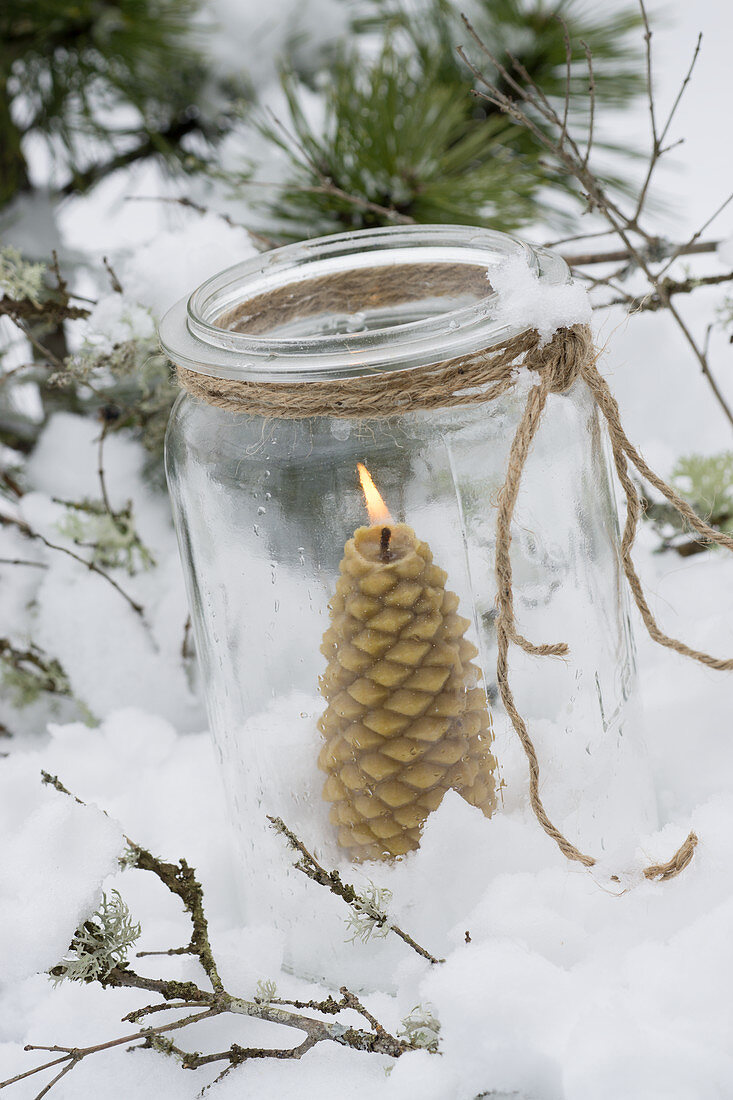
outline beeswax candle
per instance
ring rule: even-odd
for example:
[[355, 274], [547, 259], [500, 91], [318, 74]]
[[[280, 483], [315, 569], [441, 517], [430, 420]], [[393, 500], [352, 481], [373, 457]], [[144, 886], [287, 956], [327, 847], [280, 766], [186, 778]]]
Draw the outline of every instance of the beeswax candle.
[[447, 574], [434, 563], [430, 549], [408, 525], [390, 522], [384, 522], [358, 528], [347, 542], [334, 597], [330, 604], [331, 625], [324, 635], [322, 650], [329, 663], [319, 685], [328, 705], [318, 725], [324, 740], [318, 763], [327, 776], [323, 791], [340, 844], [355, 859], [391, 859], [417, 848], [426, 817], [439, 806], [446, 791], [453, 789], [489, 816], [495, 807], [495, 761], [490, 751], [492, 732], [480, 670], [473, 662], [478, 650], [464, 635], [470, 623], [458, 614], [459, 597], [445, 588]]

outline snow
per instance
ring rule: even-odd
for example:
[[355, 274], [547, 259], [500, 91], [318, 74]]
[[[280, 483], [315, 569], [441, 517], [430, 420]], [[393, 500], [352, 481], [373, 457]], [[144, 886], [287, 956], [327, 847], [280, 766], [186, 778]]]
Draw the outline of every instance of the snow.
[[0, 881], [0, 930], [5, 948], [0, 976], [0, 988], [11, 992], [14, 984], [56, 964], [65, 953], [76, 928], [93, 910], [100, 899], [101, 880], [114, 873], [125, 842], [119, 826], [95, 807], [81, 807], [71, 799], [61, 798], [53, 788], [41, 784], [39, 760], [31, 754], [10, 759], [0, 771], [0, 861], [3, 871]]
[[131, 294], [134, 287], [134, 299], [152, 310], [158, 318], [181, 297], [187, 295], [209, 276], [255, 255], [256, 251], [245, 229], [229, 227], [221, 218], [212, 213], [191, 220], [184, 235], [178, 229], [159, 233], [146, 244], [136, 249], [124, 259], [118, 272], [121, 284]]
[[[394, 941], [395, 995], [366, 994], [366, 1001], [391, 1029], [417, 1004], [431, 1004], [441, 1023], [441, 1059], [421, 1053], [402, 1058], [387, 1075], [388, 1060], [325, 1047], [313, 1050], [302, 1064], [252, 1064], [220, 1086], [220, 1095], [241, 1095], [243, 1081], [256, 1096], [321, 1097], [384, 1095], [389, 1100], [474, 1095], [486, 1090], [546, 1100], [615, 1100], [619, 1095], [686, 1100], [726, 1095], [732, 1071], [729, 1041], [733, 1018], [725, 977], [733, 966], [729, 931], [733, 902], [729, 868], [733, 859], [733, 800], [718, 769], [698, 778], [690, 798], [686, 788], [687, 760], [677, 747], [685, 742], [686, 716], [665, 713], [663, 724], [647, 696], [652, 753], [679, 779], [673, 821], [657, 834], [641, 839], [644, 858], [665, 858], [691, 825], [701, 836], [701, 846], [686, 873], [668, 884], [644, 883], [618, 896], [585, 871], [567, 864], [522, 807], [489, 821], [473, 867], [479, 882], [465, 882], [466, 865], [451, 865], [446, 837], [460, 847], [470, 810], [456, 797], [430, 820], [423, 848], [440, 901], [427, 919], [404, 915], [404, 924], [431, 947], [438, 923], [448, 923], [446, 963], [434, 968]], [[230, 842], [215, 754], [208, 735], [179, 735], [168, 722], [136, 709], [112, 713], [98, 730], [76, 723], [52, 727], [49, 744], [12, 757], [0, 770], [0, 823], [4, 844], [0, 923], [12, 935], [3, 935], [2, 974], [14, 978], [0, 1009], [0, 1067], [8, 1074], [28, 1065], [24, 1042], [97, 1042], [114, 1035], [120, 1016], [141, 1002], [132, 991], [107, 992], [94, 988], [52, 987], [33, 971], [52, 964], [65, 948], [76, 920], [96, 906], [101, 886], [118, 888], [143, 926], [142, 950], [184, 943], [186, 924], [178, 904], [140, 871], [115, 871], [121, 828], [93, 808], [85, 809], [39, 782], [40, 767], [50, 768], [80, 796], [110, 810], [127, 834], [167, 858], [188, 857], [205, 885], [213, 940], [228, 989], [251, 997], [259, 980], [276, 980], [281, 995], [320, 996], [325, 991], [281, 970], [283, 938], [269, 923], [242, 924], [233, 888], [238, 857]], [[105, 1053], [70, 1074], [60, 1097], [149, 1098], [152, 1087], [161, 1100], [194, 1098], [207, 1077], [184, 1074], [165, 1059]], [[674, 655], [661, 655], [655, 672], [668, 678], [675, 701], [696, 699], [700, 729], [714, 725], [721, 702], [699, 690], [695, 671]], [[303, 916], [328, 909], [346, 952], [341, 903], [304, 879]], [[148, 960], [145, 972], [196, 978], [198, 969], [190, 959]], [[241, 1020], [227, 1041], [254, 1042], [251, 1023]], [[291, 1043], [291, 1036], [270, 1031], [255, 1041]]]
[[113, 293], [99, 299], [88, 319], [88, 329], [98, 351], [110, 351], [114, 345], [130, 340], [152, 338], [155, 334], [155, 323], [151, 312], [137, 302], [128, 300], [123, 294]]
[[545, 345], [559, 328], [571, 326], [578, 323], [589, 324], [591, 320], [591, 304], [586, 289], [579, 283], [572, 281], [557, 285], [548, 285], [533, 272], [522, 257], [510, 257], [506, 261], [489, 268], [487, 276], [497, 296], [495, 315], [497, 322], [519, 329], [534, 328], [539, 332], [541, 345]]
[[716, 252], [722, 263], [728, 266], [733, 265], [733, 236], [719, 242]]
[[306, 6], [294, 0], [277, 0], [265, 8], [255, 0], [209, 0], [205, 21], [219, 33], [201, 36], [201, 43], [216, 63], [216, 71], [225, 77], [250, 81], [257, 89], [276, 83], [279, 65], [284, 64], [286, 52], [295, 48], [296, 56], [301, 62], [312, 57], [346, 32], [350, 15], [347, 6], [335, 0], [312, 0]]
[[[131, 439], [113, 433], [105, 440], [104, 455], [105, 475], [112, 507], [120, 508], [132, 498], [138, 534], [157, 560], [157, 568], [128, 578], [124, 570], [113, 570], [121, 587], [146, 608], [144, 621], [103, 578], [84, 569], [77, 561], [55, 554], [52, 570], [27, 570], [35, 576], [22, 578], [25, 585], [33, 585], [32, 633], [36, 642], [59, 659], [69, 677], [74, 693], [98, 717], [131, 702], [168, 717], [184, 730], [198, 727], [202, 721], [202, 707], [193, 693], [178, 659], [183, 637], [187, 608], [177, 549], [165, 499], [146, 484], [141, 474], [146, 454]], [[52, 542], [78, 550], [58, 529], [66, 510], [54, 500], [100, 499], [96, 460], [99, 425], [89, 419], [61, 412], [53, 417], [28, 463], [28, 476], [35, 489], [22, 497], [19, 516]], [[27, 599], [6, 614], [5, 629], [23, 631], [28, 629]]]
[[[131, 440], [112, 434], [104, 444], [107, 481], [114, 506], [133, 498], [140, 533], [159, 561], [154, 572], [116, 578], [146, 607], [145, 625], [103, 579], [4, 528], [1, 555], [38, 559], [48, 570], [0, 568], [3, 634], [33, 639], [60, 658], [76, 692], [100, 722], [89, 726], [64, 702], [46, 731], [47, 708], [37, 704], [18, 718], [3, 699], [0, 716], [17, 734], [0, 745], [0, 854], [0, 1079], [37, 1064], [24, 1043], [94, 1043], [122, 1035], [120, 1017], [150, 999], [135, 992], [52, 984], [42, 973], [63, 955], [77, 925], [94, 911], [104, 890], [118, 888], [143, 928], [139, 949], [156, 950], [186, 943], [190, 930], [178, 904], [150, 875], [117, 867], [125, 833], [167, 859], [187, 858], [204, 884], [214, 948], [229, 990], [252, 997], [259, 980], [276, 980], [280, 994], [308, 998], [328, 990], [284, 969], [287, 950], [283, 929], [301, 917], [302, 948], [315, 955], [324, 941], [333, 940], [332, 981], [362, 979], [370, 959], [379, 959], [365, 1002], [392, 1031], [416, 1004], [431, 1004], [441, 1023], [441, 1058], [420, 1050], [395, 1062], [329, 1045], [318, 1046], [300, 1063], [257, 1061], [231, 1074], [210, 1095], [365, 1100], [468, 1100], [487, 1091], [500, 1100], [727, 1100], [732, 1094], [733, 817], [730, 678], [655, 647], [636, 624], [649, 758], [662, 825], [640, 834], [633, 859], [589, 873], [563, 859], [517, 796], [494, 821], [477, 823], [469, 807], [452, 795], [430, 820], [421, 851], [403, 870], [434, 884], [434, 895], [417, 911], [393, 869], [379, 868], [380, 882], [394, 890], [393, 913], [447, 961], [433, 968], [394, 938], [349, 946], [341, 902], [292, 872], [293, 894], [281, 899], [279, 930], [266, 913], [244, 919], [241, 895], [260, 886], [242, 879], [240, 854], [228, 816], [218, 761], [198, 698], [179, 659], [187, 604], [166, 500], [142, 480], [143, 453]], [[148, 333], [154, 317], [212, 273], [255, 253], [248, 235], [219, 219], [161, 204], [122, 201], [130, 195], [171, 194], [159, 173], [148, 165], [107, 181], [90, 197], [53, 210], [44, 194], [12, 211], [15, 228], [6, 234], [32, 255], [40, 236], [77, 260], [93, 231], [96, 250], [109, 252], [126, 294], [104, 293], [88, 328], [109, 342]], [[680, 453], [730, 447], [729, 429], [668, 316], [649, 313], [626, 320], [613, 311], [595, 329], [610, 346], [601, 366], [618, 397], [626, 430], [664, 475]], [[720, 140], [720, 114], [709, 103], [730, 101], [729, 36], [719, 0], [675, 6], [675, 16], [658, 30], [662, 92], [671, 101], [699, 25], [708, 30], [701, 67], [682, 104], [677, 131], [689, 140], [662, 175], [678, 204], [674, 235], [697, 228], [722, 197], [730, 174], [730, 144]], [[733, 653], [731, 562], [721, 551], [687, 559], [654, 554], [654, 537], [644, 528], [635, 557], [663, 628], [724, 657]], [[18, 513], [54, 541], [63, 542], [54, 498], [98, 497], [95, 424], [62, 413], [52, 418], [26, 471], [30, 487]], [[53, 1090], [58, 1100], [193, 1100], [215, 1071], [190, 1074], [156, 1052], [120, 1049], [89, 1058]], [[345, 4], [295, 5], [282, 0], [252, 32], [217, 36], [212, 46], [227, 74], [246, 67], [275, 98], [273, 60], [289, 27], [308, 26], [323, 43], [338, 30]], [[518, 301], [547, 339], [556, 326], [587, 319], [581, 292], [569, 284], [547, 299], [524, 267], [491, 276], [508, 317]], [[295, 1035], [238, 1019], [212, 1023], [189, 1039], [191, 1048], [218, 1049], [231, 1042], [292, 1044]], [[686, 872], [668, 884], [639, 881], [639, 866], [668, 857], [693, 827], [701, 842]], [[147, 973], [201, 980], [196, 962], [180, 957], [144, 960]], [[219, 25], [251, 27], [252, 5], [220, 0], [211, 8]], [[680, 307], [700, 333], [720, 298], [704, 292]], [[41, 768], [53, 773], [90, 805], [83, 807], [40, 782]], [[733, 264], [730, 210], [720, 220], [719, 262]], [[283, 842], [269, 837], [274, 887], [288, 862]], [[715, 365], [727, 362], [726, 334], [714, 331], [710, 341]], [[47, 1078], [16, 1085], [7, 1096], [30, 1100]], [[247, 151], [233, 139], [221, 153], [231, 165]], [[214, 208], [242, 210], [243, 200], [213, 195]], [[625, 138], [631, 142], [648, 124], [643, 106]], [[293, 799], [279, 809], [302, 829]], [[721, 385], [732, 398], [731, 380], [720, 367]], [[272, 713], [270, 728], [283, 728], [283, 716]], [[623, 873], [619, 886], [608, 882], [610, 870]], [[515, 745], [517, 775], [524, 761]], [[468, 851], [468, 834], [482, 841]]]

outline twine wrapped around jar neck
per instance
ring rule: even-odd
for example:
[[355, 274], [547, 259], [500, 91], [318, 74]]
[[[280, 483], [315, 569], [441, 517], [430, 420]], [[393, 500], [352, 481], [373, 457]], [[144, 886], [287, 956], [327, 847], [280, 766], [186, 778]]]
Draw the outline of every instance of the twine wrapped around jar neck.
[[402, 371], [388, 371], [330, 381], [296, 382], [260, 382], [217, 378], [178, 367], [178, 381], [191, 395], [219, 408], [234, 412], [284, 419], [323, 417], [350, 419], [384, 419], [418, 411], [481, 404], [497, 398], [512, 388], [519, 358], [523, 367], [541, 373], [548, 381], [549, 392], [564, 393], [580, 374], [582, 362], [593, 355], [592, 337], [587, 326], [576, 326], [558, 333], [543, 347], [537, 331], [527, 330], [492, 347], [447, 360]]
[[[565, 642], [534, 644], [518, 632], [515, 622], [511, 555], [511, 524], [524, 468], [549, 395], [566, 393], [578, 378], [582, 378], [607, 426], [616, 472], [626, 498], [626, 519], [621, 546], [621, 560], [629, 588], [649, 634], [655, 642], [716, 670], [733, 670], [733, 659], [719, 659], [664, 634], [651, 612], [631, 555], [643, 507], [629, 472], [629, 464], [664, 497], [701, 537], [733, 551], [733, 538], [708, 526], [672, 488], [651, 470], [623, 431], [618, 406], [596, 363], [598, 357], [588, 325], [578, 325], [558, 330], [545, 345], [536, 330], [529, 329], [484, 350], [410, 369], [305, 384], [221, 379], [178, 367], [178, 382], [195, 398], [231, 412], [285, 419], [324, 417], [356, 419], [384, 419], [422, 410], [478, 405], [495, 399], [513, 388], [519, 369], [535, 371], [538, 383], [530, 389], [510, 448], [505, 481], [498, 495], [496, 527], [497, 628], [497, 682], [504, 707], [527, 756], [531, 807], [539, 823], [568, 859], [592, 868], [597, 860], [574, 846], [550, 820], [539, 793], [540, 771], [536, 749], [511, 691], [508, 655], [512, 643], [534, 656], [566, 656], [570, 650]], [[642, 872], [647, 879], [666, 880], [677, 876], [690, 862], [699, 839], [692, 831], [668, 862], [646, 867]], [[322, 309], [319, 293], [306, 298], [308, 313]], [[255, 317], [272, 319], [272, 311], [261, 304]], [[393, 279], [393, 293], [405, 301], [404, 282], [400, 291]]]

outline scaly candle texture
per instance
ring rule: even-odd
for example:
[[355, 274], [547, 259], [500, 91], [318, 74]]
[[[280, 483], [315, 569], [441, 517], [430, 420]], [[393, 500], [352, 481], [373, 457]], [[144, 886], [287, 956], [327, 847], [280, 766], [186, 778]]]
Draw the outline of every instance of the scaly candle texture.
[[346, 545], [335, 594], [330, 604], [331, 625], [324, 635], [322, 650], [329, 663], [319, 685], [328, 705], [318, 725], [324, 739], [318, 765], [327, 774], [322, 797], [331, 804], [330, 819], [337, 828], [338, 842], [355, 860], [396, 858], [418, 847], [425, 818], [439, 806], [447, 790], [454, 789], [489, 817], [496, 805], [495, 760], [490, 750], [492, 735], [481, 671], [473, 662], [478, 650], [464, 635], [471, 621], [458, 615], [459, 597], [445, 588], [447, 573], [433, 563], [432, 552], [407, 524], [360, 527]]

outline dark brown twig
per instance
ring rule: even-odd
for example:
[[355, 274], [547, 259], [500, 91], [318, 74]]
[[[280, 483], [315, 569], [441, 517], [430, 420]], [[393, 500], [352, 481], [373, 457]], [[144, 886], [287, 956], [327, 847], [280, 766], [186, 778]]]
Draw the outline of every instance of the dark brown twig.
[[60, 552], [70, 557], [105, 580], [119, 593], [137, 615], [145, 622], [145, 615], [144, 608], [125, 592], [118, 582], [93, 562], [87, 560], [66, 547], [53, 543], [40, 533], [36, 531], [23, 521], [0, 513], [0, 526], [12, 526], [19, 530], [24, 536], [32, 540], [39, 541], [49, 549]]
[[124, 293], [122, 285], [115, 272], [107, 256], [103, 256], [102, 259], [103, 264], [109, 276], [111, 285], [113, 292], [120, 294]]
[[[464, 24], [475, 45], [500, 75], [504, 87], [471, 62], [461, 47], [457, 51], [476, 79], [474, 95], [485, 100], [527, 131], [579, 184], [588, 210], [596, 210], [605, 220], [622, 245], [625, 258], [647, 278], [651, 294], [664, 299], [664, 274], [685, 249], [694, 250], [703, 232], [733, 198], [733, 193], [689, 240], [676, 248], [661, 268], [656, 270], [653, 249], [660, 242], [640, 224], [640, 217], [654, 171], [661, 157], [671, 147], [663, 143], [699, 53], [699, 44], [661, 133], [658, 128], [652, 83], [651, 32], [643, 0], [640, 0], [643, 20], [647, 63], [647, 92], [649, 103], [652, 149], [647, 173], [632, 217], [625, 213], [590, 166], [590, 134], [585, 154], [581, 154], [577, 143], [567, 125], [544, 95], [538, 94], [531, 85], [520, 85], [487, 47], [464, 15]], [[723, 414], [733, 427], [733, 412], [713, 376], [707, 353], [700, 346], [675, 305], [667, 295], [665, 305], [698, 363]], [[612, 262], [613, 254], [606, 253], [603, 259], [593, 262]], [[635, 240], [635, 235], [643, 238], [640, 245]], [[538, 125], [537, 116], [547, 125]], [[609, 285], [608, 280], [598, 280], [602, 284]]]
[[[184, 859], [175, 864], [164, 862], [126, 837], [129, 850], [125, 864], [154, 874], [165, 887], [181, 901], [192, 925], [191, 943], [187, 949], [173, 949], [166, 954], [189, 953], [196, 955], [211, 984], [210, 990], [200, 988], [196, 983], [152, 978], [135, 973], [126, 963], [115, 967], [99, 981], [102, 986], [136, 988], [163, 996], [164, 1004], [146, 1004], [122, 1017], [125, 1022], [136, 1023], [151, 1014], [167, 1011], [194, 1009], [192, 1014], [156, 1027], [143, 1027], [137, 1031], [94, 1046], [76, 1047], [29, 1045], [24, 1049], [61, 1055], [1, 1082], [1, 1089], [58, 1066], [63, 1067], [37, 1096], [45, 1096], [59, 1080], [85, 1057], [127, 1044], [132, 1050], [148, 1048], [178, 1059], [183, 1069], [192, 1070], [219, 1062], [227, 1063], [217, 1080], [241, 1064], [253, 1059], [299, 1059], [320, 1042], [333, 1042], [351, 1049], [396, 1057], [416, 1048], [412, 1042], [391, 1035], [353, 992], [342, 986], [340, 1001], [331, 996], [322, 1001], [299, 1001], [282, 998], [245, 1000], [229, 993], [223, 987], [211, 947], [201, 885]], [[300, 1031], [305, 1036], [298, 1046], [279, 1048], [244, 1047], [234, 1042], [228, 1049], [207, 1053], [185, 1051], [173, 1043], [168, 1033], [226, 1014], [253, 1018]], [[347, 1009], [358, 1013], [370, 1026], [371, 1031], [307, 1015], [293, 1009], [306, 1008], [334, 1018]], [[83, 805], [56, 776], [43, 772], [43, 781]], [[63, 963], [50, 972], [57, 977], [63, 977]]]
[[339, 897], [357, 913], [365, 913], [372, 918], [378, 927], [386, 927], [401, 939], [418, 954], [433, 964], [442, 963], [443, 959], [437, 958], [416, 942], [412, 937], [396, 924], [391, 922], [387, 913], [377, 910], [371, 904], [367, 906], [361, 896], [353, 886], [343, 882], [337, 870], [328, 871], [321, 865], [298, 837], [285, 824], [281, 818], [268, 815], [268, 819], [275, 830], [286, 838], [293, 849], [300, 853], [300, 858], [293, 866], [313, 881], [326, 888]]

